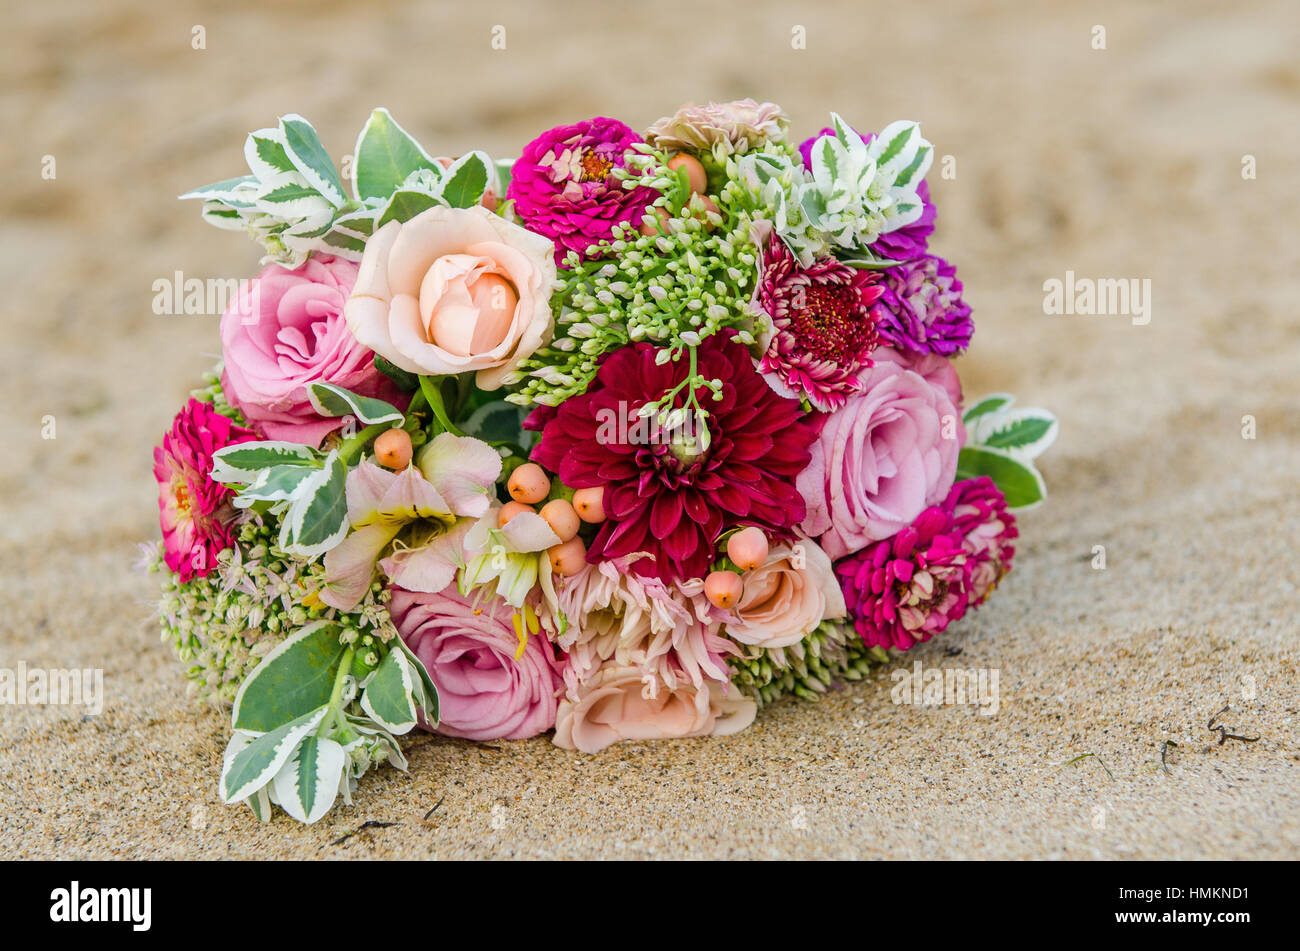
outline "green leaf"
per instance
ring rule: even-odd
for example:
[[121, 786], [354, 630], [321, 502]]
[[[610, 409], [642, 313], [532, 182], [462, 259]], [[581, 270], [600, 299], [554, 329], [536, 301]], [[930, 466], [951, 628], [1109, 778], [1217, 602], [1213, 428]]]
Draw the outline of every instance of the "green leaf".
[[239, 186], [258, 185], [257, 177], [250, 175], [246, 175], [217, 182], [194, 189], [179, 196], [180, 199], [201, 198], [207, 200], [221, 200], [235, 197]]
[[439, 204], [438, 199], [424, 192], [412, 190], [399, 190], [394, 193], [388, 203], [375, 220], [375, 227], [379, 228], [391, 221], [405, 222], [426, 210]]
[[470, 152], [460, 158], [447, 169], [441, 196], [449, 206], [455, 208], [468, 208], [478, 204], [487, 186], [490, 170], [490, 163], [481, 152]]
[[900, 265], [903, 261], [881, 257], [877, 255], [868, 248], [860, 248], [850, 256], [838, 257], [839, 262], [858, 269], [883, 269]]
[[271, 782], [303, 738], [315, 730], [328, 712], [328, 707], [322, 706], [250, 741], [237, 735], [231, 738], [231, 745], [244, 744], [227, 761], [220, 780], [219, 791], [223, 802], [230, 804], [248, 798]]
[[308, 735], [286, 761], [274, 778], [276, 796], [280, 804], [289, 815], [301, 822], [311, 824], [323, 817], [337, 797], [347, 757], [341, 745], [332, 739]]
[[986, 476], [990, 477], [1005, 497], [1009, 508], [1023, 508], [1040, 503], [1047, 495], [1041, 476], [1029, 461], [1019, 458], [1013, 451], [969, 446], [962, 449], [958, 457], [957, 479], [962, 480]]
[[323, 620], [308, 624], [272, 649], [245, 679], [236, 696], [231, 715], [233, 729], [251, 732], [268, 732], [329, 702], [340, 662], [346, 650], [340, 642], [338, 625], [331, 621]]
[[501, 400], [495, 400], [477, 408], [460, 427], [463, 433], [490, 443], [507, 442], [518, 443], [522, 433], [522, 423], [529, 413], [528, 408]]
[[296, 171], [286, 151], [278, 129], [263, 129], [249, 134], [245, 144], [245, 156], [250, 168], [259, 178], [264, 179], [283, 173]]
[[253, 482], [262, 470], [278, 466], [299, 466], [320, 467], [317, 453], [305, 445], [284, 441], [262, 441], [241, 443], [217, 451], [213, 456], [213, 465], [210, 476], [213, 480], [224, 484]]
[[374, 110], [360, 133], [354, 152], [355, 158], [354, 191], [357, 198], [386, 198], [394, 193], [411, 173], [422, 168], [440, 172], [439, 167], [412, 136], [403, 129], [383, 107]]
[[498, 195], [505, 196], [511, 184], [515, 159], [506, 159], [504, 160], [497, 160], [495, 163], [499, 186], [498, 191]]
[[1014, 402], [1014, 398], [1011, 394], [999, 393], [983, 397], [967, 409], [963, 415], [963, 422], [968, 423], [982, 416], [1010, 406]]
[[396, 648], [402, 652], [415, 670], [423, 686], [423, 701], [421, 705], [426, 718], [430, 725], [436, 725], [440, 719], [438, 690], [426, 668], [415, 653], [399, 637], [394, 640]]
[[412, 392], [418, 389], [420, 385], [418, 376], [398, 367], [376, 353], [373, 361], [376, 368], [396, 384], [403, 392]]
[[347, 466], [334, 449], [325, 462], [325, 468], [306, 479], [285, 514], [281, 530], [282, 548], [287, 552], [310, 558], [315, 558], [336, 546], [348, 532], [347, 507], [345, 493]]
[[323, 197], [315, 188], [292, 183], [288, 183], [272, 190], [261, 196], [260, 200], [275, 203], [284, 203], [306, 199]]
[[410, 731], [416, 724], [417, 704], [411, 694], [421, 687], [417, 673], [401, 650], [390, 650], [369, 681], [361, 697], [361, 707], [374, 721], [394, 735], [401, 735]]
[[891, 125], [901, 125], [902, 127], [884, 146], [877, 159], [877, 165], [882, 166], [902, 154], [904, 150], [908, 145], [914, 133], [918, 132], [918, 127], [913, 123], [899, 123]]
[[1055, 419], [1033, 416], [1027, 416], [1010, 420], [1007, 424], [989, 435], [981, 444], [992, 448], [1019, 448], [1040, 442], [1056, 425]]
[[256, 502], [273, 501], [282, 501], [290, 499], [303, 481], [316, 471], [313, 467], [294, 465], [283, 465], [264, 470], [246, 487], [240, 491], [232, 503], [239, 508], [247, 508]]
[[364, 253], [365, 242], [357, 237], [337, 231], [332, 231], [323, 238], [323, 243], [330, 248], [353, 252], [358, 255]]
[[367, 425], [383, 423], [401, 423], [404, 418], [402, 413], [386, 401], [362, 396], [337, 385], [321, 382], [313, 382], [307, 386], [309, 400], [314, 409], [323, 416], [334, 417], [355, 416], [358, 421]]
[[311, 124], [297, 114], [291, 114], [280, 118], [279, 124], [284, 136], [287, 155], [296, 169], [328, 200], [336, 206], [344, 204], [346, 198], [341, 181], [332, 161]]

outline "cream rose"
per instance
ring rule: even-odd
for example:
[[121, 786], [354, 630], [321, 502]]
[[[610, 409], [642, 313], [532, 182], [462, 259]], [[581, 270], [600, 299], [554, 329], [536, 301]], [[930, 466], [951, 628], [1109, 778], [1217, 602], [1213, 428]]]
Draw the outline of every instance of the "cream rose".
[[582, 685], [576, 696], [572, 693], [560, 701], [555, 727], [554, 744], [592, 754], [620, 741], [727, 735], [739, 732], [752, 724], [757, 709], [755, 701], [745, 696], [733, 685], [710, 681], [698, 688], [684, 681], [675, 689], [658, 688], [650, 697], [641, 668], [610, 663], [598, 669], [593, 677]]
[[726, 625], [726, 634], [741, 643], [764, 648], [780, 648], [796, 644], [824, 620], [842, 618], [846, 612], [845, 600], [828, 556], [815, 542], [803, 538], [793, 545], [772, 548], [765, 562], [745, 575], [743, 594], [734, 611], [737, 621]]
[[550, 340], [553, 325], [549, 299], [556, 272], [552, 242], [477, 206], [465, 209], [433, 207], [404, 222], [391, 221], [374, 233], [366, 245], [355, 286], [343, 312], [349, 328], [358, 341], [403, 370], [422, 375], [452, 375], [477, 370], [476, 385], [485, 390], [497, 389], [520, 362]]

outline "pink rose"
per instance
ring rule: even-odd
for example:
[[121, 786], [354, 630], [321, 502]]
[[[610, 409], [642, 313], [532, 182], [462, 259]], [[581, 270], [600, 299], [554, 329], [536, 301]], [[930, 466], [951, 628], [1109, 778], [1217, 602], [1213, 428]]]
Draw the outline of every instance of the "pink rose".
[[793, 544], [772, 548], [765, 563], [745, 574], [743, 594], [734, 611], [736, 621], [726, 625], [726, 633], [736, 641], [761, 648], [777, 648], [789, 646], [801, 640], [824, 620], [842, 618], [846, 612], [844, 597], [828, 556], [816, 543], [803, 538]]
[[890, 537], [911, 523], [927, 506], [942, 502], [954, 481], [958, 454], [965, 440], [965, 431], [942, 370], [936, 366], [925, 367], [935, 382], [886, 358], [861, 373], [863, 391], [850, 397], [843, 408], [827, 416], [819, 440], [812, 446], [812, 461], [795, 483], [807, 503], [808, 516], [799, 528], [809, 536], [818, 537], [822, 548], [835, 561], [877, 540]]
[[644, 682], [643, 672], [639, 667], [610, 664], [602, 667], [577, 692], [561, 701], [556, 719], [555, 745], [594, 754], [614, 743], [630, 740], [645, 740], [734, 734], [750, 726], [756, 714], [756, 703], [731, 685], [708, 680], [699, 688], [683, 680], [674, 690], [660, 685], [652, 694]]
[[556, 694], [561, 684], [551, 646], [544, 636], [530, 636], [521, 658], [515, 659], [518, 643], [511, 618], [513, 609], [499, 598], [463, 597], [453, 584], [435, 595], [394, 589], [389, 609], [398, 633], [426, 667], [438, 691], [441, 721], [435, 731], [446, 735], [478, 740], [530, 738], [551, 728], [556, 721]]
[[341, 313], [357, 275], [357, 266], [343, 259], [314, 255], [293, 271], [271, 264], [254, 280], [245, 284], [222, 318], [220, 326], [224, 364], [222, 383], [227, 399], [267, 438], [317, 446], [327, 434], [344, 426], [344, 419], [321, 417], [309, 403], [306, 385], [316, 381], [332, 383], [366, 396], [378, 397], [404, 408], [408, 399], [373, 365], [373, 354], [350, 334]]
[[933, 385], [943, 390], [956, 408], [961, 411], [963, 404], [963, 397], [960, 379], [951, 360], [937, 354], [902, 351], [887, 347], [879, 347], [871, 354], [875, 362], [890, 361], [921, 376]]
[[404, 222], [391, 221], [367, 241], [357, 282], [345, 311], [348, 324], [358, 339], [398, 367], [420, 375], [453, 375], [477, 370], [476, 384], [484, 390], [496, 390], [520, 363], [551, 338], [553, 323], [549, 300], [556, 273], [551, 242], [478, 207], [464, 209], [433, 207]]

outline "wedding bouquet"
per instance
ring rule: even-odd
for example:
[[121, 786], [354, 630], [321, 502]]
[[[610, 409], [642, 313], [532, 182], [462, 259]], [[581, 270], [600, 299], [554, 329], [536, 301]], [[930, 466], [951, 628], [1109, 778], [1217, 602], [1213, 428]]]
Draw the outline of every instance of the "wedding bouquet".
[[522, 739], [553, 730], [554, 744], [592, 754], [618, 741], [732, 734], [750, 725], [759, 706], [787, 693], [810, 699], [947, 628], [988, 598], [1010, 567], [1018, 528], [1011, 512], [1045, 497], [1033, 460], [1057, 435], [1053, 416], [997, 394], [966, 405], [950, 359], [967, 349], [974, 325], [953, 266], [928, 250], [936, 214], [925, 179], [934, 152], [913, 121], [862, 136], [836, 114], [819, 134], [793, 145], [780, 107], [747, 101], [684, 107], [639, 135], [617, 119], [595, 118], [545, 131], [507, 162], [476, 151], [454, 158], [432, 156], [382, 108], [372, 113], [340, 175], [309, 122], [293, 114], [246, 139], [247, 174], [191, 191], [211, 224], [248, 233], [265, 249], [264, 271], [242, 284], [220, 320], [222, 360], [182, 409], [154, 454], [163, 539], [147, 555], [162, 579], [161, 624], [198, 697], [229, 707], [233, 731], [220, 775], [222, 799], [313, 823], [378, 763], [407, 767], [399, 737], [417, 727], [471, 740]]

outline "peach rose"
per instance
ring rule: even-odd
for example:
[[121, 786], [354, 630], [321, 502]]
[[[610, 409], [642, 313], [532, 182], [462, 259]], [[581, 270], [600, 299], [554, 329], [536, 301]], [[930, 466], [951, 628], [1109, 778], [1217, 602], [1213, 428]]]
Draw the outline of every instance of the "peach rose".
[[748, 727], [755, 718], [757, 708], [754, 700], [745, 696], [734, 686], [710, 680], [700, 689], [683, 680], [675, 690], [659, 689], [652, 698], [645, 695], [642, 671], [638, 667], [610, 664], [599, 669], [580, 689], [576, 697], [572, 694], [561, 700], [557, 714], [554, 742], [561, 747], [594, 754], [616, 742], [734, 734]]
[[484, 390], [496, 390], [521, 361], [550, 340], [553, 327], [549, 298], [556, 273], [551, 242], [477, 206], [465, 209], [433, 207], [404, 222], [391, 221], [374, 233], [366, 245], [355, 286], [343, 314], [356, 339], [401, 369], [421, 375], [453, 375], [477, 370], [476, 384]]
[[741, 643], [764, 648], [781, 648], [797, 643], [825, 619], [837, 619], [845, 616], [846, 604], [828, 556], [815, 542], [802, 538], [793, 545], [772, 548], [765, 563], [745, 574], [743, 596], [734, 611], [737, 621], [726, 625], [726, 634]]

